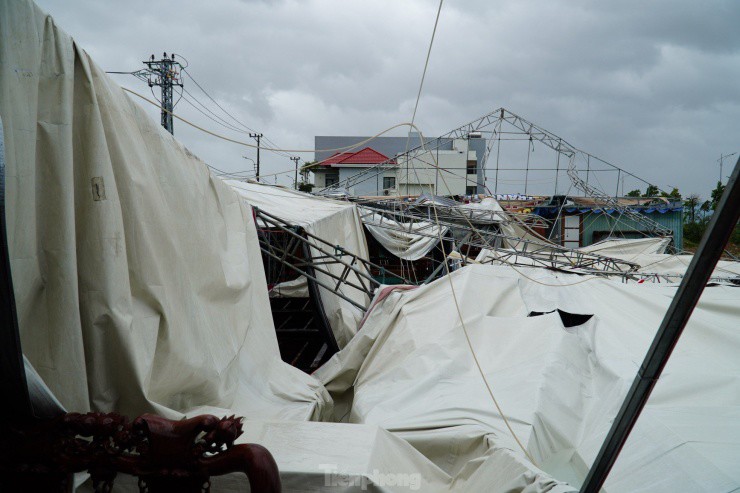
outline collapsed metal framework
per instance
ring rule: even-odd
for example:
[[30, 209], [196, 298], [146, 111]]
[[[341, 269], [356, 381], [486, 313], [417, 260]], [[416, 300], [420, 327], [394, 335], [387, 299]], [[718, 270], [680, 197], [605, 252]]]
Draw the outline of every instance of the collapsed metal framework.
[[527, 221], [532, 226], [540, 226], [545, 227], [549, 224], [547, 220], [536, 214], [514, 213], [508, 211], [479, 208], [461, 207], [461, 204], [450, 200], [450, 205], [435, 203], [441, 197], [433, 197], [435, 213], [434, 215], [430, 207], [431, 201], [407, 202], [402, 202], [395, 198], [383, 199], [365, 203], [369, 206], [374, 206], [390, 210], [414, 210], [421, 214], [426, 213], [429, 221], [433, 221], [435, 217], [445, 220], [463, 224], [489, 225], [494, 224], [519, 224], [523, 221]]
[[[492, 220], [477, 225], [471, 221], [465, 210], [459, 208], [422, 205], [385, 201], [378, 204], [357, 204], [363, 222], [395, 231], [434, 238], [440, 238], [439, 227], [446, 228], [451, 231], [455, 250], [461, 254], [466, 263], [470, 261], [462, 247], [465, 246], [491, 250], [496, 253], [484, 263], [498, 262], [521, 266], [535, 266], [600, 274], [605, 272], [624, 273], [634, 272], [640, 267], [636, 264], [612, 258], [565, 248], [548, 242], [525, 238], [504, 232], [501, 227], [507, 220]], [[495, 212], [499, 216], [505, 217], [507, 213]], [[432, 207], [441, 209], [441, 215], [439, 209], [435, 212]], [[378, 214], [382, 219], [377, 220]]]
[[[347, 250], [342, 245], [334, 245], [306, 231], [303, 227], [294, 225], [254, 206], [255, 220], [260, 227], [258, 237], [260, 248], [265, 255], [298, 274], [304, 276], [308, 281], [310, 290], [314, 290], [318, 297], [318, 287], [330, 292], [365, 312], [367, 308], [347, 295], [347, 290], [356, 290], [371, 298], [381, 283], [370, 274], [372, 270], [377, 270], [385, 277], [392, 277], [399, 283], [409, 284], [410, 281], [394, 273], [387, 271], [382, 267]], [[266, 230], [261, 228], [280, 231], [290, 239], [286, 245], [271, 242]], [[332, 272], [329, 266], [340, 266], [340, 273]]]
[[[617, 171], [617, 184], [622, 176], [628, 176], [648, 185], [650, 183], [623, 169], [604, 160], [576, 148], [560, 137], [503, 108], [499, 108], [473, 121], [458, 127], [435, 139], [423, 139], [422, 143], [401, 154], [376, 165], [365, 169], [348, 178], [326, 187], [316, 193], [328, 194], [357, 184], [374, 177], [379, 169], [391, 166], [398, 162], [408, 163], [418, 161], [433, 167], [437, 167], [435, 163], [421, 159], [421, 155], [432, 152], [451, 139], [466, 139], [473, 135], [488, 135], [485, 152], [480, 164], [486, 172], [488, 168], [487, 163], [496, 145], [499, 152], [502, 134], [517, 134], [523, 140], [536, 141], [555, 151], [558, 159], [554, 172], [555, 192], [557, 192], [558, 178], [561, 171], [566, 171], [574, 187], [590, 197], [595, 199], [606, 207], [614, 210], [621, 216], [629, 218], [642, 226], [646, 234], [657, 236], [672, 236], [671, 231], [648, 217], [620, 203], [613, 197], [589, 181], [590, 176], [599, 170], [591, 167], [592, 160], [606, 167], [610, 171]], [[499, 171], [509, 168], [500, 168], [497, 161], [494, 171], [494, 191], [498, 188]], [[506, 122], [515, 132], [504, 131], [501, 126]], [[567, 167], [561, 167], [560, 157], [567, 157]], [[586, 168], [581, 170], [576, 163], [580, 159]], [[585, 173], [585, 179], [581, 178], [580, 173]]]

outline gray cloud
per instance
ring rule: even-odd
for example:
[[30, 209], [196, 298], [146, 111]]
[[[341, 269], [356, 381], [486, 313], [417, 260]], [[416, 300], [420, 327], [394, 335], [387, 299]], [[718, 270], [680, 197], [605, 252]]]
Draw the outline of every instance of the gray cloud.
[[[426, 134], [442, 133], [502, 105], [574, 143], [663, 187], [678, 186], [683, 193], [708, 193], [717, 180], [719, 153], [739, 151], [740, 91], [740, 3], [731, 1], [682, 1], [622, 2], [505, 0], [449, 1], [444, 5], [417, 120]], [[410, 118], [436, 11], [436, 0], [376, 1], [305, 0], [265, 1], [213, 0], [104, 2], [89, 0], [42, 0], [38, 2], [107, 70], [134, 70], [148, 54], [174, 51], [187, 57], [192, 74], [228, 110], [284, 147], [310, 148], [316, 134], [367, 135]], [[215, 140], [177, 122], [176, 135], [193, 151], [220, 169], [239, 170], [249, 164], [241, 156], [254, 156], [254, 151]], [[220, 127], [182, 102], [178, 109], [185, 117], [231, 136], [239, 135]], [[267, 172], [286, 170], [293, 164], [284, 156], [266, 155]], [[115, 76], [121, 84], [144, 93], [149, 89], [133, 77]], [[204, 102], [208, 101], [191, 83], [187, 88]], [[278, 181], [287, 185], [292, 175], [286, 173]]]

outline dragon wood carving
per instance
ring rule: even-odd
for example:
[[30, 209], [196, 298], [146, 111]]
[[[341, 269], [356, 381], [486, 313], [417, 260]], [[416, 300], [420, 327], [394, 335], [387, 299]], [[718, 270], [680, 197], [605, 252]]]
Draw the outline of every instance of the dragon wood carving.
[[117, 473], [138, 476], [140, 492], [154, 493], [175, 491], [185, 493], [210, 491], [210, 477], [241, 471], [247, 475], [252, 492], [279, 492], [281, 487], [277, 466], [268, 449], [256, 444], [233, 444], [242, 433], [242, 418], [204, 415], [178, 421], [169, 420], [155, 415], [145, 414], [131, 421], [117, 413], [69, 413], [54, 419], [21, 426], [9, 426], [0, 437], [0, 469], [3, 473], [3, 491], [45, 492], [68, 491], [70, 473], [89, 471], [96, 492], [111, 492]]

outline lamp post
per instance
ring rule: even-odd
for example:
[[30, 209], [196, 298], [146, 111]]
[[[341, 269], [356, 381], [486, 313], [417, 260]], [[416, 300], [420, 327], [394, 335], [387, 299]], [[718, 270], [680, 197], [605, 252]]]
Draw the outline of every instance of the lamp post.
[[242, 158], [252, 162], [254, 168], [256, 171], [256, 165], [257, 167], [255, 160], [247, 156], [242, 156]]
[[737, 153], [735, 151], [734, 153], [726, 155], [721, 155], [718, 161], [720, 166], [720, 168], [719, 183], [723, 182], [722, 181], [722, 174], [723, 160], [724, 158], [733, 156]]

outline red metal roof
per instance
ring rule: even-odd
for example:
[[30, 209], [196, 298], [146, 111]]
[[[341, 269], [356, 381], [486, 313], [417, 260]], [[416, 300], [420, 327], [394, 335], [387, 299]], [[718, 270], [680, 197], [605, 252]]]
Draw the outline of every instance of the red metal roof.
[[[356, 152], [350, 152], [336, 153], [320, 163], [321, 165], [350, 164], [378, 164], [383, 163], [389, 160], [388, 157], [377, 151], [369, 147], [366, 147]], [[391, 160], [392, 164], [395, 161]]]

